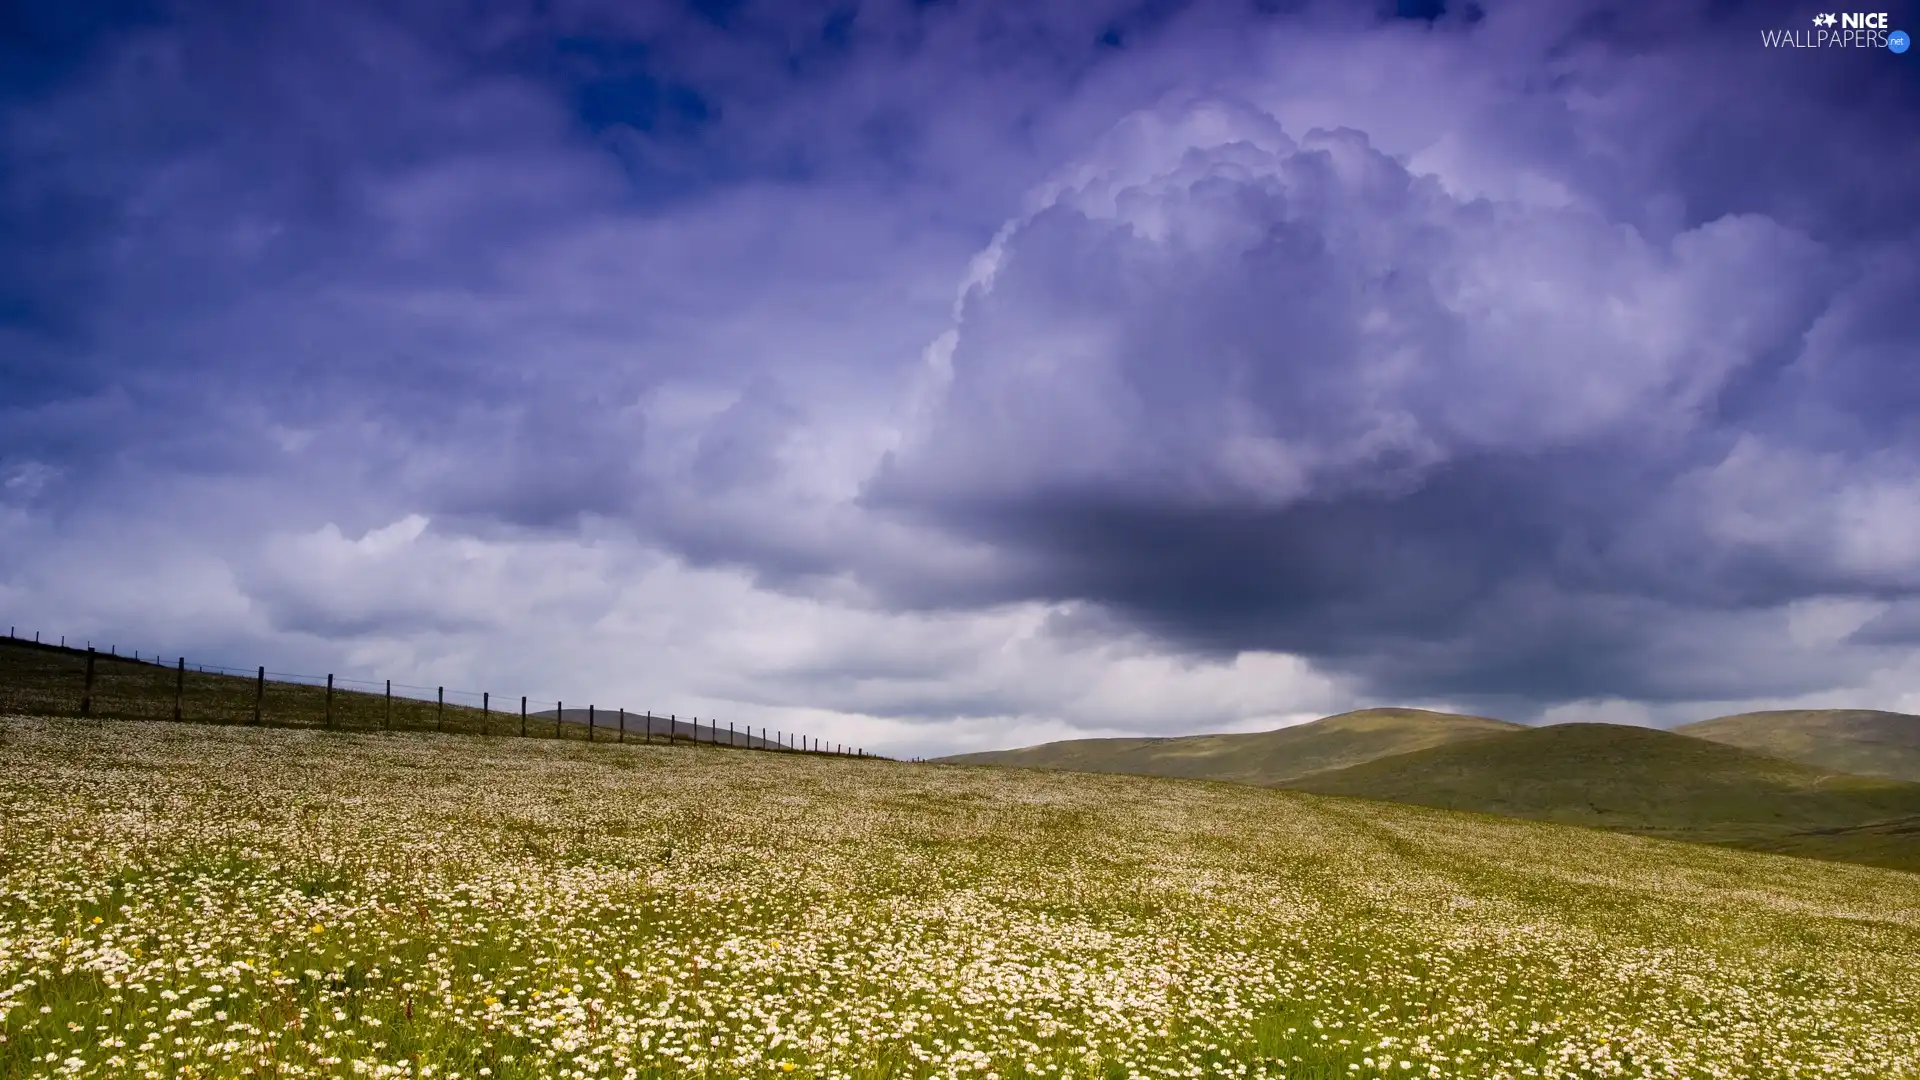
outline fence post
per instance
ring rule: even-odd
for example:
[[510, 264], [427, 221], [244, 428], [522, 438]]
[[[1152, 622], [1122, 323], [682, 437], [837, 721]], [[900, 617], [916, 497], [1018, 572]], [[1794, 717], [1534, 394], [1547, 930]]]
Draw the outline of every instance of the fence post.
[[387, 679], [385, 683], [385, 698], [384, 729], [391, 731], [392, 709], [391, 679]]
[[84, 676], [83, 693], [79, 713], [83, 716], [91, 714], [91, 696], [94, 679], [95, 667], [95, 651], [90, 645], [87, 650], [87, 656]]
[[483, 736], [490, 734], [490, 692], [483, 692]]
[[332, 728], [332, 704], [334, 675], [329, 673], [326, 678], [326, 688], [324, 722], [327, 728]]
[[618, 742], [624, 743], [626, 724], [626, 713], [624, 707], [619, 708], [619, 727]]
[[264, 665], [260, 665], [257, 671], [256, 694], [254, 709], [253, 724], [257, 727], [262, 721], [262, 711], [264, 695]]
[[564, 709], [564, 701], [556, 700], [556, 727], [555, 738], [559, 739], [563, 737], [563, 728], [562, 728]]
[[645, 742], [650, 745], [652, 740], [651, 715], [650, 710], [645, 711]]
[[521, 737], [525, 737], [527, 733], [527, 698], [523, 695], [521, 701], [521, 722], [520, 733]]
[[176, 693], [173, 714], [174, 722], [182, 721], [182, 705], [184, 690], [184, 657], [180, 657], [176, 672]]
[[589, 707], [588, 740], [590, 743], [594, 740], [595, 718], [595, 706], [590, 703]]
[[736, 745], [734, 722], [729, 722], [729, 740], [728, 744], [731, 749]]
[[444, 727], [444, 686], [437, 688], [436, 731], [443, 731]]
[[676, 714], [670, 714], [668, 728], [667, 732], [669, 745], [674, 746], [677, 723], [677, 718]]

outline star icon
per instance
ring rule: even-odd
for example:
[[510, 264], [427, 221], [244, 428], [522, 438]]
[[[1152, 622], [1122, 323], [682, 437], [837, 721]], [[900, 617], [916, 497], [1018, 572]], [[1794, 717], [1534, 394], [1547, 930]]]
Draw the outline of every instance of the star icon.
[[1817, 26], [1821, 26], [1830, 27], [1836, 24], [1837, 20], [1833, 14], [1828, 13], [1814, 15], [1812, 22]]

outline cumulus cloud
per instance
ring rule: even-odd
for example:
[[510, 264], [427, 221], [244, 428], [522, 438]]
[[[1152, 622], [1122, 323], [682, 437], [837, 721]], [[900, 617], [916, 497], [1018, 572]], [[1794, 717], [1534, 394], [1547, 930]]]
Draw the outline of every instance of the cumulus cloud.
[[[1228, 99], [1177, 100], [1131, 118], [994, 240], [927, 375], [942, 397], [930, 420], [875, 477], [871, 500], [1042, 562], [1041, 594], [1102, 602], [1173, 640], [1216, 655], [1262, 647], [1310, 657], [1385, 693], [1505, 696], [1538, 703], [1618, 694], [1669, 701], [1842, 685], [1889, 658], [1787, 633], [1788, 604], [1823, 597], [1904, 595], [1911, 589], [1914, 446], [1898, 425], [1846, 408], [1857, 427], [1842, 439], [1805, 423], [1814, 402], [1835, 408], [1831, 371], [1899, 383], [1905, 374], [1863, 370], [1912, 350], [1890, 345], [1859, 314], [1893, 280], [1915, 280], [1903, 261], [1845, 252], [1762, 214], [1729, 213], [1659, 238], [1586, 199], [1464, 196], [1346, 128], [1288, 135], [1278, 117]], [[1712, 627], [1714, 648], [1677, 640]]]

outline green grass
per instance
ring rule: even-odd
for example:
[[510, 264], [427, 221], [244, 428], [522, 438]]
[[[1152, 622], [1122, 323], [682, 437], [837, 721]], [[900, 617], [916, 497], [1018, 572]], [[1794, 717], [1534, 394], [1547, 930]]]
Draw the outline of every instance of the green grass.
[[1675, 729], [1681, 733], [1840, 772], [1920, 782], [1920, 716], [1883, 711], [1826, 709], [1766, 711], [1731, 715], [1685, 725]]
[[949, 762], [1220, 780], [1258, 784], [1278, 784], [1307, 774], [1416, 750], [1515, 730], [1518, 725], [1487, 718], [1414, 709], [1380, 708], [1338, 714], [1310, 723], [1266, 732], [1137, 739], [1094, 739], [1063, 741], [1022, 749], [969, 754], [942, 759]]
[[1920, 1071], [1920, 893], [1910, 875], [1551, 825], [1230, 784], [578, 742], [0, 717], [0, 1076], [251, 1076], [980, 1078], [1375, 1077], [1913, 1077]]
[[[257, 700], [259, 722], [267, 726], [363, 730], [405, 730], [518, 736], [523, 730], [518, 698], [496, 697], [490, 708], [397, 695], [335, 688], [330, 696], [324, 685], [267, 678], [263, 694], [255, 676], [208, 673], [96, 652], [90, 700], [86, 684], [87, 651], [0, 637], [0, 713], [39, 715], [78, 715], [85, 699], [91, 716], [125, 719], [172, 720], [177, 706], [184, 721], [251, 726], [255, 721]], [[528, 737], [618, 741], [621, 737], [617, 709], [596, 709], [591, 719], [587, 708], [567, 705], [562, 723], [556, 719], [556, 709], [533, 707], [523, 728]], [[710, 722], [675, 721], [628, 712], [625, 739], [644, 741], [649, 728], [654, 738], [726, 743], [730, 735], [723, 726], [717, 736]], [[763, 748], [772, 743], [741, 731], [732, 735], [737, 746]]]
[[1920, 870], [1920, 784], [1843, 774], [1671, 732], [1607, 724], [1567, 724], [1525, 729], [1481, 740], [1427, 749], [1297, 779], [1290, 784], [1302, 790], [1623, 830], [1680, 839], [1729, 844]]

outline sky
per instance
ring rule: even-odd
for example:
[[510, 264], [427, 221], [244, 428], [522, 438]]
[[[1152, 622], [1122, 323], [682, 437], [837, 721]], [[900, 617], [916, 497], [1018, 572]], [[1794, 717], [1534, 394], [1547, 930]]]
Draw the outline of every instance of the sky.
[[[1522, 720], [1671, 724], [1756, 706], [1920, 707], [1920, 55], [1874, 47], [1764, 48], [1764, 31], [1811, 31], [1818, 5], [1728, 3], [974, 0], [149, 3], [24, 0], [0, 12], [0, 620], [27, 631], [202, 661], [690, 714], [916, 757], [1083, 736], [1261, 730], [1369, 704], [1429, 705]], [[1920, 31], [1910, 4], [1889, 25]]]

